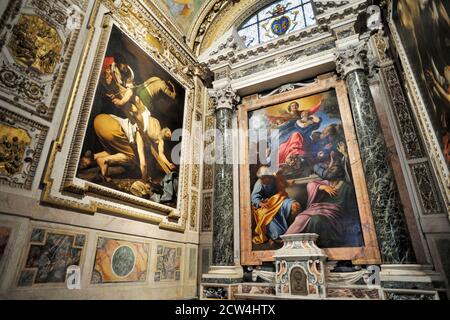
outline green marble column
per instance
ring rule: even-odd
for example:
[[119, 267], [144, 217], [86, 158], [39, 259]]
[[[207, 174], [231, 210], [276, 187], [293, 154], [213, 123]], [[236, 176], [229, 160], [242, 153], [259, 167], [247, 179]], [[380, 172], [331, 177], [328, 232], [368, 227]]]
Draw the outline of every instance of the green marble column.
[[346, 81], [356, 131], [367, 184], [372, 211], [383, 263], [392, 264], [399, 264], [414, 263], [415, 259], [400, 198], [393, 171], [388, 155], [388, 150], [378, 118], [366, 73], [367, 63], [367, 43], [361, 43], [339, 50], [336, 56], [337, 70]]
[[217, 129], [215, 153], [216, 157], [214, 184], [213, 229], [213, 241], [212, 264], [215, 266], [234, 266], [234, 233], [233, 170], [233, 145], [231, 129], [232, 129], [232, 117], [239, 98], [231, 88], [217, 90], [211, 90], [210, 94], [215, 102], [216, 112], [216, 131]]

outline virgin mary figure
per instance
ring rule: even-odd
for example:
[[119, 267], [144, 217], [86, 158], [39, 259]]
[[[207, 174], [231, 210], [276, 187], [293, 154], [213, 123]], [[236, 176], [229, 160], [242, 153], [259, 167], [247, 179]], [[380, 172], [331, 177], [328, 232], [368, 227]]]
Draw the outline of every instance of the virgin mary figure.
[[322, 121], [320, 117], [316, 116], [315, 113], [320, 109], [321, 103], [308, 110], [298, 111], [300, 109], [297, 102], [292, 102], [289, 107], [289, 110], [297, 110], [297, 112], [293, 113], [293, 118], [280, 126], [276, 128], [275, 134], [272, 137], [272, 156], [271, 163], [276, 162], [278, 168], [282, 167], [286, 164], [288, 159], [298, 156], [305, 156], [312, 143], [311, 136], [315, 130], [319, 129]]

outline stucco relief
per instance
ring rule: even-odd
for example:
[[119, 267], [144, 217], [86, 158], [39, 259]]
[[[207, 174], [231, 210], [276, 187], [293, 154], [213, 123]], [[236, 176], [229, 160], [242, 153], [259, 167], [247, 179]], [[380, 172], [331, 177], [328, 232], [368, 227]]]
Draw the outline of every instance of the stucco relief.
[[31, 189], [36, 170], [48, 129], [41, 125], [0, 107], [0, 184], [15, 188]]
[[86, 1], [69, 2], [63, 1], [32, 0], [24, 1], [12, 0], [9, 4], [0, 23], [1, 30], [0, 35], [6, 41], [0, 48], [0, 97], [11, 105], [30, 112], [46, 120], [51, 120], [56, 107], [56, 103], [60, 93], [84, 17], [84, 12], [86, 8]]

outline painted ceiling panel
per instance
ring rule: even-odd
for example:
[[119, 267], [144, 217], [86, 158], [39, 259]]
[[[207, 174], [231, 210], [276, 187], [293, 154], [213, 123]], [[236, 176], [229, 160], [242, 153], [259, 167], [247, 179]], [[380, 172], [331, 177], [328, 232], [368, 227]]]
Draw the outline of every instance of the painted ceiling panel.
[[159, 8], [166, 13], [169, 18], [173, 19], [174, 24], [186, 35], [195, 21], [198, 15], [201, 11], [202, 6], [206, 5], [210, 0], [151, 0], [155, 2]]

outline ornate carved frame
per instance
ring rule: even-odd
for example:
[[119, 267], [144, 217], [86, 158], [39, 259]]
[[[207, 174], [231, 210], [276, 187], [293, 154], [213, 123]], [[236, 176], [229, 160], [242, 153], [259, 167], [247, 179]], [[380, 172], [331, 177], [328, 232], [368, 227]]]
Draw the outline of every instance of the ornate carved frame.
[[379, 264], [381, 261], [376, 233], [373, 221], [366, 183], [351, 111], [348, 99], [345, 83], [334, 76], [319, 79], [312, 85], [272, 96], [246, 101], [238, 108], [238, 120], [240, 131], [239, 138], [242, 152], [240, 156], [240, 222], [241, 244], [241, 265], [259, 265], [267, 261], [274, 261], [274, 251], [252, 251], [252, 242], [250, 196], [250, 182], [248, 156], [248, 113], [255, 110], [269, 106], [335, 89], [338, 99], [350, 160], [363, 234], [364, 246], [355, 248], [332, 248], [324, 249], [330, 260], [351, 260], [356, 264]]
[[[160, 25], [138, 1], [127, 1], [126, 8], [121, 7], [117, 8], [112, 0], [96, 1], [88, 26], [88, 35], [75, 80], [58, 139], [52, 147], [44, 180], [43, 202], [56, 206], [93, 214], [99, 211], [124, 217], [131, 218], [159, 225], [163, 229], [181, 232], [185, 232], [189, 201], [189, 179], [192, 166], [185, 162], [190, 159], [191, 142], [186, 139], [182, 140], [180, 175], [178, 202], [176, 209], [114, 190], [90, 183], [75, 177], [82, 141], [89, 117], [103, 59], [112, 26], [116, 26], [165, 70], [171, 74], [186, 90], [185, 111], [182, 127], [190, 133], [194, 114], [194, 82], [187, 72], [182, 71], [191, 64], [190, 57], [177, 47], [173, 38], [163, 32], [159, 33], [164, 50], [162, 54], [145, 41], [145, 36]], [[91, 48], [96, 48], [95, 55], [89, 55]], [[141, 31], [136, 26], [143, 23]], [[147, 33], [142, 32], [143, 28]]]
[[439, 186], [445, 199], [447, 209], [450, 219], [450, 174], [441, 150], [441, 148], [435, 133], [420, 90], [405, 49], [403, 45], [393, 17], [394, 2], [390, 1], [389, 12], [389, 27], [392, 35], [392, 39], [400, 58], [404, 72], [406, 83], [406, 87], [412, 102], [411, 104], [419, 124], [418, 126], [423, 138], [428, 146], [427, 150], [433, 167], [436, 173]]

